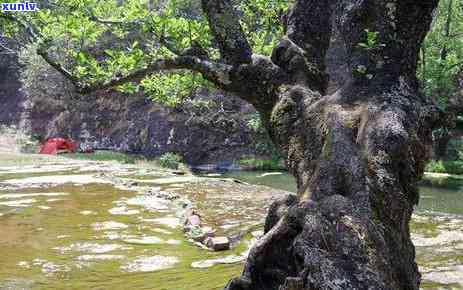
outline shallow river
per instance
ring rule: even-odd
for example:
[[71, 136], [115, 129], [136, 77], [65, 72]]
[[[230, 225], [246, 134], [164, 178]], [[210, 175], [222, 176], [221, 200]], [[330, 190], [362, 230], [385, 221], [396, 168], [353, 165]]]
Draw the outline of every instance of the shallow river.
[[[286, 174], [266, 174], [262, 172], [240, 172], [222, 175], [202, 176], [181, 175], [144, 165], [124, 165], [108, 162], [94, 162], [52, 158], [43, 160], [33, 156], [28, 158], [11, 156], [5, 159], [0, 156], [0, 289], [142, 289], [197, 290], [221, 289], [228, 279], [239, 274], [249, 245], [255, 240], [255, 233], [261, 229], [267, 206], [272, 200], [294, 189], [294, 181]], [[463, 289], [463, 219], [457, 214], [462, 212], [462, 191], [431, 188], [422, 188], [423, 198], [413, 222], [413, 238], [417, 248], [417, 258], [424, 277], [423, 289]], [[191, 203], [201, 215], [203, 222], [216, 230], [216, 234], [231, 237], [232, 249], [224, 252], [213, 252], [199, 247], [187, 239], [182, 230], [182, 207]], [[177, 200], [164, 199], [165, 193], [179, 195]], [[250, 184], [237, 183], [235, 178]]]

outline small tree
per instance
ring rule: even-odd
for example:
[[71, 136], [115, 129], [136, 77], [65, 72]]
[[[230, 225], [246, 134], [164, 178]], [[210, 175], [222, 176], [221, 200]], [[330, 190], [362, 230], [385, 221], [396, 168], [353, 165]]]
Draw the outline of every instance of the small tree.
[[423, 85], [424, 93], [431, 98], [434, 98], [440, 108], [447, 115], [445, 125], [434, 132], [435, 146], [435, 154], [436, 158], [448, 158], [447, 149], [449, 142], [454, 134], [453, 130], [458, 116], [463, 115], [463, 105], [460, 97], [458, 93], [459, 87], [459, 75], [463, 67], [463, 5], [462, 1], [444, 0], [439, 3], [439, 8], [436, 12], [433, 22], [433, 27], [423, 43], [421, 50], [422, 55], [418, 72], [418, 76]]

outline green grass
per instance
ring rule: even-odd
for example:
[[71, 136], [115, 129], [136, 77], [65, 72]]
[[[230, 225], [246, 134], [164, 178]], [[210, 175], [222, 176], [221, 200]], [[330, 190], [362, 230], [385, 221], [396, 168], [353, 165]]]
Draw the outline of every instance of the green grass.
[[132, 164], [136, 163], [136, 161], [143, 160], [147, 159], [137, 155], [133, 155], [112, 151], [101, 150], [103, 151], [96, 151], [92, 153], [75, 153], [63, 155], [67, 158], [82, 160], [103, 161], [116, 161], [121, 163]]

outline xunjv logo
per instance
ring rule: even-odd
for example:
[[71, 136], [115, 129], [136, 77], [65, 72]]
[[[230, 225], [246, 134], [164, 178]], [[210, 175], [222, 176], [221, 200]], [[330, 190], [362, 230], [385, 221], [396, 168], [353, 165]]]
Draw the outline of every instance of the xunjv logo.
[[1, 11], [6, 12], [26, 12], [35, 11], [39, 10], [38, 7], [37, 3], [28, 2], [25, 2], [21, 3], [0, 3]]

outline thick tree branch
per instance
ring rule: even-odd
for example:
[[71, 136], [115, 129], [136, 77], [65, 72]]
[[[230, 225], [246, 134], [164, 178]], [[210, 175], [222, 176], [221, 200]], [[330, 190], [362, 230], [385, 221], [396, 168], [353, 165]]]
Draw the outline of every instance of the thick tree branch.
[[[415, 74], [419, 49], [432, 21], [432, 15], [437, 6], [438, 0], [419, 0], [393, 1], [377, 0], [355, 1], [343, 0], [336, 2], [336, 13], [340, 13], [337, 17], [336, 28], [340, 31], [346, 52], [349, 57], [348, 62], [353, 76], [353, 80], [367, 85], [374, 82], [379, 85], [390, 84], [400, 78], [415, 87], [419, 86]], [[367, 44], [369, 38], [371, 41]]]
[[309, 87], [312, 91], [317, 91], [324, 95], [328, 82], [328, 78], [325, 72], [325, 56], [330, 44], [331, 30], [331, 18], [332, 8], [329, 1], [309, 0], [297, 0], [283, 18], [283, 25], [285, 29], [286, 35], [274, 49], [272, 53], [272, 61], [292, 76], [291, 81], [295, 83]]
[[111, 80], [96, 83], [88, 85], [84, 85], [80, 83], [73, 76], [68, 74], [60, 68], [55, 67], [51, 62], [50, 64], [62, 73], [76, 85], [78, 92], [83, 93], [87, 93], [99, 90], [110, 88], [130, 82], [137, 82], [141, 80], [145, 77], [156, 72], [172, 70], [186, 69], [201, 73], [205, 78], [212, 82], [217, 86], [223, 88], [230, 84], [229, 75], [231, 67], [227, 65], [211, 62], [207, 60], [203, 60], [193, 56], [180, 56], [175, 58], [158, 60], [149, 65], [145, 68], [135, 71], [126, 76], [115, 78]]
[[218, 44], [222, 57], [226, 63], [234, 65], [242, 64], [251, 62], [252, 50], [244, 33], [239, 21], [239, 18], [230, 0], [202, 0], [202, 4], [203, 10], [206, 14], [208, 19], [210, 28], [214, 37]]
[[291, 41], [304, 50], [309, 61], [315, 64], [319, 69], [324, 70], [324, 60], [327, 49], [328, 51], [331, 33], [331, 17], [332, 9], [330, 1], [310, 0], [297, 0], [287, 13], [284, 24], [287, 36]]
[[71, 81], [74, 85], [78, 86], [79, 84], [79, 79], [70, 72], [59, 63], [53, 59], [49, 53], [46, 49], [45, 44], [44, 46], [43, 44], [39, 46], [37, 50], [37, 54], [41, 56], [46, 62], [60, 73], [66, 78]]

